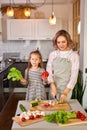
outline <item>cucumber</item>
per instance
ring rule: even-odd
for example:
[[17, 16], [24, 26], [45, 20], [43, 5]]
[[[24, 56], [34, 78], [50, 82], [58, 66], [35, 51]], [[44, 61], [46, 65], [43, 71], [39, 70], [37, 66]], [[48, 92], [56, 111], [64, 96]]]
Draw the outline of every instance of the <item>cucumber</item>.
[[22, 112], [23, 112], [27, 111], [25, 107], [21, 104], [19, 106]]
[[40, 103], [36, 102], [34, 102], [30, 104], [30, 107], [33, 107], [38, 105]]

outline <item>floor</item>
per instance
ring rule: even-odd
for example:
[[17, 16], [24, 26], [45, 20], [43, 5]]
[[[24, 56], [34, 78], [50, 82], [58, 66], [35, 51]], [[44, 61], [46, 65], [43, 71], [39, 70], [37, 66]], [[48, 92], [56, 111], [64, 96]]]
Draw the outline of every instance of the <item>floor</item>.
[[4, 109], [0, 114], [0, 130], [11, 130], [12, 122], [12, 118], [15, 114], [17, 106], [18, 101], [20, 100], [24, 100], [25, 98], [25, 93], [13, 93], [7, 103]]

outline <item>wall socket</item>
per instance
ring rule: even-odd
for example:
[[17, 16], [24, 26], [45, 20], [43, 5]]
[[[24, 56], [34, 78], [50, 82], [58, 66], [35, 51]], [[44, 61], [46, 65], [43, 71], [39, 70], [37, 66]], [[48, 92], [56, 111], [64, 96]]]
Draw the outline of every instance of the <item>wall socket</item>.
[[36, 46], [36, 50], [40, 50], [41, 45], [40, 47], [40, 41], [37, 41]]

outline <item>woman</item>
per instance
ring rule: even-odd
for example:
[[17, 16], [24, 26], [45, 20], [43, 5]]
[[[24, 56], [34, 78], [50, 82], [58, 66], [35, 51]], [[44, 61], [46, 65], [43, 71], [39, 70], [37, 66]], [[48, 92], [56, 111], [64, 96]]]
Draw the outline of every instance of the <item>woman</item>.
[[48, 81], [50, 84], [51, 89], [50, 93], [50, 97], [51, 99], [56, 97], [61, 101], [59, 102], [63, 102], [67, 100], [65, 99], [70, 99], [72, 94], [72, 91], [77, 81], [78, 74], [79, 68], [79, 57], [77, 53], [78, 52], [73, 51], [72, 49], [74, 46], [74, 44], [68, 32], [64, 30], [59, 30], [61, 31], [58, 31], [55, 35], [53, 39], [53, 46], [57, 49], [50, 53], [47, 65], [47, 70], [49, 73]]

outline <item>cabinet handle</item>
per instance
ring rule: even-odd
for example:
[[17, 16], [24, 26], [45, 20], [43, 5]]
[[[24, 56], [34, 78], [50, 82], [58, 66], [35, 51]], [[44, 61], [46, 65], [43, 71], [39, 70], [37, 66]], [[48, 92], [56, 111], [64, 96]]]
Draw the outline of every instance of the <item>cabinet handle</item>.
[[51, 40], [51, 38], [46, 38], [46, 40]]
[[22, 38], [17, 38], [20, 40], [25, 40]]
[[5, 81], [9, 79], [5, 78], [2, 80]]

